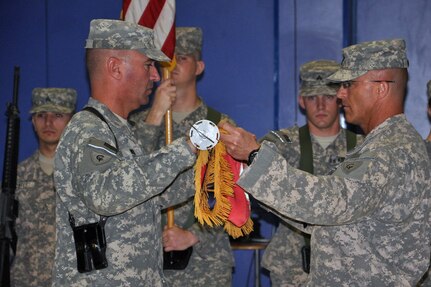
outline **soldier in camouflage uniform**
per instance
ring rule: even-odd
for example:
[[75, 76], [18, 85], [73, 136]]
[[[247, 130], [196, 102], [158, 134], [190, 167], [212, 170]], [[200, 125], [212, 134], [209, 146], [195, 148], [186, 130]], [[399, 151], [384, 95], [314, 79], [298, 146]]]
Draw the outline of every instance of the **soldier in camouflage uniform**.
[[[184, 250], [192, 246], [193, 248], [192, 255], [185, 270], [163, 270], [171, 286], [231, 286], [233, 259], [229, 241], [229, 237], [222, 227], [216, 228], [210, 228], [200, 225], [194, 217], [194, 209], [193, 196], [185, 202], [174, 207], [175, 227], [163, 230], [163, 244], [165, 251], [178, 250]], [[215, 121], [222, 119], [227, 119], [227, 116], [209, 108], [198, 95], [196, 86], [198, 78], [203, 72], [205, 65], [202, 59], [202, 29], [195, 27], [176, 27], [176, 46], [175, 50], [176, 66], [171, 75], [171, 79], [175, 83], [176, 91], [176, 99], [171, 108], [173, 120], [173, 139], [178, 138], [187, 134], [193, 124], [199, 120], [208, 119]], [[162, 117], [158, 120], [148, 114], [163, 115], [158, 109], [158, 105], [153, 105], [151, 109], [131, 116], [131, 120], [136, 122], [143, 141], [147, 138], [153, 138], [149, 133], [156, 133], [158, 139], [154, 148], [162, 148], [165, 144], [164, 124]], [[195, 191], [194, 180], [181, 183], [180, 189], [175, 192], [183, 193], [187, 190]], [[161, 124], [149, 126], [149, 117]], [[166, 224], [166, 209], [162, 213], [163, 223]], [[193, 176], [193, 167], [186, 171]], [[145, 147], [151, 147], [150, 142]]]
[[[429, 119], [431, 119], [431, 79], [427, 84], [427, 89], [428, 109], [427, 107], [428, 115]], [[425, 274], [420, 283], [419, 286], [424, 287], [430, 287], [431, 285], [430, 271], [430, 267], [429, 266], [428, 272]], [[425, 143], [428, 155], [431, 161], [431, 131], [428, 136], [425, 140]], [[430, 264], [431, 266], [431, 261]]]
[[[86, 107], [72, 118], [59, 144], [55, 160], [54, 179], [59, 198], [56, 208], [57, 216], [57, 242], [53, 275], [55, 280], [54, 286], [163, 286], [165, 280], [162, 268], [161, 221], [160, 208], [183, 201], [191, 195], [167, 191], [166, 202], [160, 195], [169, 184], [176, 191], [176, 182], [172, 183], [178, 174], [193, 165], [196, 159], [196, 149], [184, 136], [170, 145], [150, 154], [145, 154], [142, 148], [142, 143], [135, 134], [135, 127], [127, 122], [129, 113], [140, 106], [148, 103], [154, 82], [159, 81], [160, 77], [155, 67], [155, 61], [166, 61], [170, 60], [153, 43], [153, 31], [137, 24], [115, 20], [98, 19], [91, 21], [89, 35], [86, 43], [87, 65], [91, 87], [91, 96]], [[104, 226], [107, 244], [106, 249], [107, 267], [83, 273], [78, 273], [73, 233], [68, 219], [70, 213], [74, 218], [76, 226], [97, 222], [108, 217]], [[170, 98], [170, 94], [166, 93], [165, 97]]]
[[63, 130], [71, 118], [76, 106], [76, 93], [75, 89], [57, 88], [35, 88], [32, 92], [32, 107], [30, 111], [33, 126], [38, 139], [39, 148], [33, 154], [18, 165], [16, 197], [19, 202], [19, 215], [16, 221], [16, 229], [18, 237], [17, 251], [12, 268], [12, 285], [18, 287], [33, 286], [37, 287], [44, 286], [52, 286], [52, 269], [54, 261], [55, 243], [55, 209], [56, 197], [53, 178], [54, 158], [56, 148]]
[[[300, 71], [301, 86], [298, 100], [301, 108], [305, 111], [307, 123], [304, 127], [295, 126], [275, 132], [270, 132], [259, 141], [267, 140], [275, 143], [284, 157], [291, 166], [298, 167], [317, 175], [325, 175], [335, 170], [338, 164], [344, 160], [347, 152], [347, 134], [352, 138], [352, 148], [356, 142], [356, 135], [341, 128], [339, 114], [340, 107], [336, 96], [337, 90], [335, 85], [329, 85], [325, 79], [340, 68], [339, 64], [334, 61], [320, 60], [307, 63], [301, 66]], [[272, 286], [305, 286], [308, 276], [303, 267], [306, 259], [302, 257], [302, 251], [304, 247], [309, 245], [312, 226], [302, 227], [303, 232], [295, 228], [285, 221], [281, 221], [274, 236], [265, 251], [261, 265], [270, 271]], [[301, 151], [310, 146], [310, 156], [312, 171], [304, 169], [301, 159], [305, 160]], [[303, 134], [308, 135], [311, 143], [304, 142]], [[286, 140], [286, 136], [290, 139], [290, 144]]]
[[[429, 82], [428, 80], [427, 86], [428, 104], [428, 116], [431, 120], [431, 79]], [[426, 140], [426, 144], [429, 156], [430, 154], [431, 156], [431, 132], [430, 132]]]
[[[311, 237], [312, 255], [308, 286], [415, 286], [427, 269], [430, 261], [429, 211], [430, 207], [430, 164], [423, 140], [403, 114], [403, 103], [406, 91], [408, 62], [403, 39], [395, 39], [360, 43], [343, 49], [343, 59], [340, 70], [328, 78], [341, 84], [337, 97], [341, 99], [347, 121], [360, 127], [366, 136], [363, 143], [347, 154], [346, 158], [330, 176], [313, 176], [290, 166], [273, 143], [264, 140], [257, 152], [253, 152], [246, 169], [237, 183], [257, 199], [277, 211], [281, 216], [314, 225]], [[254, 135], [244, 130], [226, 124], [222, 125], [230, 134], [220, 136], [232, 156], [240, 160], [246, 160], [250, 152], [259, 148]]]

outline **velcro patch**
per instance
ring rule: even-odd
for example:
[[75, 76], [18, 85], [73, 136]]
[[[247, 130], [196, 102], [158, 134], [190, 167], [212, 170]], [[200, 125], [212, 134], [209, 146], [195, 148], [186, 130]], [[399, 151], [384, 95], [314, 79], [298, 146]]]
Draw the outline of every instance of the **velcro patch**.
[[94, 138], [91, 138], [88, 144], [88, 146], [92, 148], [91, 152], [90, 157], [94, 165], [100, 165], [104, 164], [109, 161], [115, 156], [118, 151], [116, 148], [105, 142]]
[[363, 163], [363, 161], [356, 161], [354, 162], [349, 162], [342, 164], [343, 173], [348, 174], [354, 171], [360, 167]]
[[111, 160], [112, 156], [104, 152], [96, 151], [92, 151], [91, 154], [91, 158], [92, 162], [96, 165], [101, 165]]

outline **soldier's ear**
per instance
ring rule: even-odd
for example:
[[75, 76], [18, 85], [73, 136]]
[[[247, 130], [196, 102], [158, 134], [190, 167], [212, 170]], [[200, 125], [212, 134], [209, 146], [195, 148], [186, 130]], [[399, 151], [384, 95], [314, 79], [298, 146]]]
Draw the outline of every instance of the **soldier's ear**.
[[205, 63], [202, 61], [200, 60], [195, 63], [197, 63], [196, 76], [198, 76], [203, 73], [203, 72], [205, 68]]
[[376, 93], [378, 97], [379, 98], [381, 99], [387, 97], [389, 93], [389, 83], [385, 81], [380, 82], [376, 83]]
[[305, 110], [304, 98], [300, 95], [298, 97], [298, 103], [303, 110]]
[[122, 75], [122, 70], [121, 66], [123, 61], [121, 59], [111, 56], [113, 57], [109, 57], [106, 62], [106, 69], [109, 75], [114, 78], [116, 79], [120, 79]]

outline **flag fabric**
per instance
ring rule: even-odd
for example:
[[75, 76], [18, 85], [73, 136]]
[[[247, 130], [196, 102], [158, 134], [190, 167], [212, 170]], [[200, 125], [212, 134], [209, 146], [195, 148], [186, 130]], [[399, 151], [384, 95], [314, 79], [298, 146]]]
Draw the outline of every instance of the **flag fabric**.
[[140, 24], [141, 25], [154, 30], [155, 37], [154, 41], [156, 46], [161, 49], [163, 53], [171, 59], [173, 58], [175, 47], [175, 0], [123, 0], [122, 15], [123, 20]]
[[[240, 186], [236, 184], [241, 170], [242, 164], [234, 159], [227, 153], [226, 148], [223, 142], [218, 142], [216, 146], [210, 151], [206, 150], [199, 150], [197, 159], [194, 167], [195, 173], [195, 188], [196, 190], [194, 199], [195, 207], [195, 216], [202, 225], [207, 225], [211, 227], [218, 226], [223, 226], [226, 232], [234, 238], [245, 236], [253, 231], [253, 222], [250, 216], [251, 212], [249, 199], [245, 192]], [[223, 129], [219, 129], [221, 133], [227, 133]], [[212, 198], [216, 199], [213, 205]]]

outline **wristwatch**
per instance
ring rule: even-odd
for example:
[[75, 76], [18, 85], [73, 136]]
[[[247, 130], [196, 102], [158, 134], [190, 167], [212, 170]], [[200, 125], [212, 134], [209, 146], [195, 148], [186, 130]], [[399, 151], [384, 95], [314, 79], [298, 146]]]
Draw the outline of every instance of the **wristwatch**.
[[258, 153], [260, 148], [253, 150], [249, 153], [247, 164], [249, 166], [250, 166], [254, 160], [254, 159]]
[[219, 140], [220, 134], [219, 130], [216, 124], [211, 121], [207, 120], [201, 120], [193, 124], [189, 132], [189, 136], [192, 143], [197, 149], [202, 150], [208, 150], [212, 148], [217, 144]]

